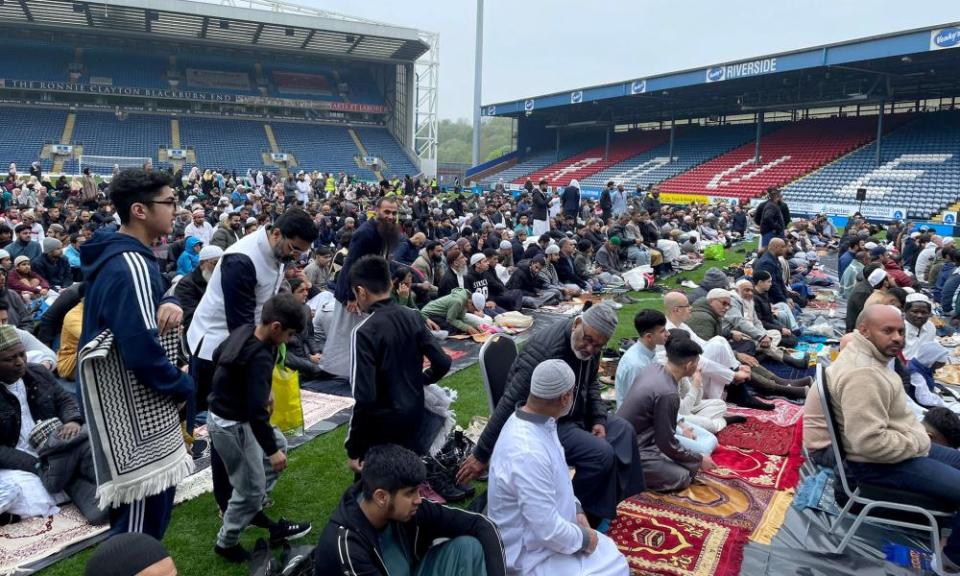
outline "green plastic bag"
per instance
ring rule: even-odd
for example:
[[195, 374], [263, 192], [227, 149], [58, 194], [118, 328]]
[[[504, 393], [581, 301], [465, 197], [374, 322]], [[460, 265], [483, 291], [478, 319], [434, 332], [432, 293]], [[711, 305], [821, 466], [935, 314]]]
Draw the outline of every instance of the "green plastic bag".
[[704, 249], [704, 258], [708, 260], [721, 260], [725, 259], [725, 250], [723, 245], [719, 244], [712, 244]]

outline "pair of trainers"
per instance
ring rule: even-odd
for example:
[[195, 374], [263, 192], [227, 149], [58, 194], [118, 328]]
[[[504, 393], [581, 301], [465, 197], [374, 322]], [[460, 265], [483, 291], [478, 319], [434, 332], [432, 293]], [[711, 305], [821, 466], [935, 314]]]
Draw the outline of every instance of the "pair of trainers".
[[[278, 546], [288, 541], [298, 539], [304, 537], [311, 531], [312, 527], [311, 523], [292, 522], [284, 518], [280, 518], [273, 527], [270, 528], [270, 546]], [[229, 562], [236, 563], [250, 562], [251, 554], [239, 543], [231, 547], [221, 547], [219, 544], [215, 545], [215, 553]]]

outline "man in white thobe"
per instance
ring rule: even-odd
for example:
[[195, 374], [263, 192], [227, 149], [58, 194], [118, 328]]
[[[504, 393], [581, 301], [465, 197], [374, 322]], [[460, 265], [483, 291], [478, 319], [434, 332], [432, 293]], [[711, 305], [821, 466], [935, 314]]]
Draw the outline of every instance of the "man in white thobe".
[[627, 562], [611, 539], [591, 528], [573, 491], [573, 486], [557, 431], [557, 420], [569, 410], [573, 403], [576, 377], [564, 360], [550, 359], [539, 364], [532, 374], [530, 392], [525, 404], [510, 417], [502, 429], [490, 461], [488, 496], [488, 516], [498, 525], [505, 547], [508, 573], [529, 576], [626, 576], [630, 573]]
[[932, 303], [926, 295], [919, 293], [912, 293], [907, 295], [904, 313], [905, 321], [905, 345], [903, 351], [904, 357], [909, 360], [916, 355], [922, 344], [935, 341], [936, 335], [936, 328], [930, 320], [932, 313]]

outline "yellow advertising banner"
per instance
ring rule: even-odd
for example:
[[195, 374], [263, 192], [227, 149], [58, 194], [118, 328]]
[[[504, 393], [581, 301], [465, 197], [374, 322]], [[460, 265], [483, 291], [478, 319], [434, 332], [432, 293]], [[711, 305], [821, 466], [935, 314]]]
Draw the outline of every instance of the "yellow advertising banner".
[[661, 193], [660, 197], [660, 201], [669, 204], [686, 204], [695, 203], [706, 204], [710, 203], [710, 197], [705, 195], [676, 193]]

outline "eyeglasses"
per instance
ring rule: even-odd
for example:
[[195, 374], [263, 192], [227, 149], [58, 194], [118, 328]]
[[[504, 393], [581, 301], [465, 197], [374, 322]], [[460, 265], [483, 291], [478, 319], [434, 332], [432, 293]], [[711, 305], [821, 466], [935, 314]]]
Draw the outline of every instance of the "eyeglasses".
[[175, 198], [171, 198], [166, 200], [151, 200], [140, 202], [143, 204], [159, 204], [166, 205], [171, 207], [175, 207], [178, 203], [178, 202]]

